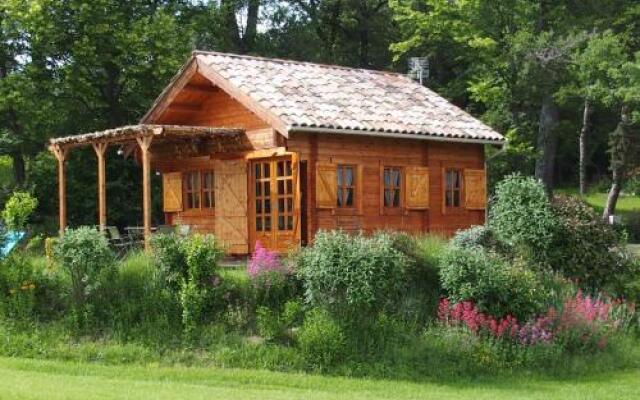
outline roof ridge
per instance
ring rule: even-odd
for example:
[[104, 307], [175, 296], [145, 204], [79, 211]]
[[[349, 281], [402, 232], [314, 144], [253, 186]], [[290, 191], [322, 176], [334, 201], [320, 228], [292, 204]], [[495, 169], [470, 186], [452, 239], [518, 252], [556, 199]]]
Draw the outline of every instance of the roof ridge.
[[198, 50], [193, 50], [191, 55], [195, 56], [199, 54], [206, 55], [214, 55], [262, 61], [274, 62], [314, 66], [323, 68], [365, 72], [368, 73], [372, 73], [388, 75], [392, 75], [405, 76], [405, 74], [392, 71], [380, 70], [357, 67], [351, 67], [339, 65], [296, 60], [279, 58], [274, 58], [233, 53], [228, 53], [212, 51]]

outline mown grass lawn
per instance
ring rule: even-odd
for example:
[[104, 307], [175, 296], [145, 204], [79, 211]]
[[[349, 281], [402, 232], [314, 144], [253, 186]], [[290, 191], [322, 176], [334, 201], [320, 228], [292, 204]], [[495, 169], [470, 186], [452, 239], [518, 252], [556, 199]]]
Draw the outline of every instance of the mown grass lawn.
[[13, 358], [0, 358], [0, 399], [190, 399], [357, 399], [564, 399], [640, 399], [640, 370], [630, 370], [568, 380], [559, 380], [528, 376], [473, 381], [431, 382], [420, 383], [395, 381], [381, 381], [279, 373], [263, 371], [213, 368], [112, 366], [56, 361], [47, 361]]

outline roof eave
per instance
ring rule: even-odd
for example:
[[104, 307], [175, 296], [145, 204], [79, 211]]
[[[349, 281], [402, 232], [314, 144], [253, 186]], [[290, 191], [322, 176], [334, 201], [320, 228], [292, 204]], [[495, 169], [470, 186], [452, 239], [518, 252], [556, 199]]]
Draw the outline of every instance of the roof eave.
[[431, 134], [409, 133], [378, 131], [351, 129], [329, 128], [301, 126], [291, 126], [288, 130], [289, 134], [297, 132], [304, 133], [329, 133], [338, 134], [357, 135], [375, 137], [397, 138], [406, 139], [423, 140], [458, 143], [479, 144], [486, 144], [500, 146], [505, 146], [507, 142], [506, 138], [499, 139], [477, 138], [472, 138], [445, 136], [439, 136]]

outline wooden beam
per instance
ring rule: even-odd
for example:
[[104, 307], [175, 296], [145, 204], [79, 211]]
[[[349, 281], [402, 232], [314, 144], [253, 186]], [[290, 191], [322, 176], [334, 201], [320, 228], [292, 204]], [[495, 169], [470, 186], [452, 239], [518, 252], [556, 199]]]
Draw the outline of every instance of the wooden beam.
[[168, 85], [159, 96], [149, 110], [140, 121], [140, 123], [156, 122], [164, 112], [169, 104], [174, 100], [177, 95], [191, 80], [198, 70], [198, 66], [196, 58], [193, 55], [188, 62], [181, 68]]
[[106, 172], [105, 154], [108, 144], [106, 143], [93, 143], [92, 145], [97, 157], [98, 169], [98, 217], [100, 230], [103, 231], [106, 229], [107, 220], [106, 201]]
[[65, 164], [68, 154], [68, 149], [57, 146], [51, 146], [50, 149], [55, 156], [58, 162], [58, 181], [59, 213], [59, 235], [63, 237], [67, 224], [66, 192], [66, 185]]
[[144, 237], [144, 245], [146, 251], [150, 251], [151, 225], [151, 171], [149, 150], [153, 137], [153, 136], [136, 137], [141, 150], [143, 173], [143, 215]]

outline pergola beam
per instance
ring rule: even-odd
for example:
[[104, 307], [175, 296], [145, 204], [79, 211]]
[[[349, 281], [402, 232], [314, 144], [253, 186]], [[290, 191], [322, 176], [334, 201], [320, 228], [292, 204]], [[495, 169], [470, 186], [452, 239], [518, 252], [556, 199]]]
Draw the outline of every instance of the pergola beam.
[[143, 175], [143, 215], [144, 237], [144, 244], [146, 252], [150, 250], [151, 226], [151, 170], [149, 149], [154, 136], [145, 136], [136, 138], [141, 151]]
[[58, 164], [58, 181], [59, 213], [59, 235], [63, 236], [66, 228], [67, 218], [66, 195], [66, 183], [65, 164], [68, 154], [68, 149], [53, 145], [49, 148], [56, 157]]
[[97, 157], [98, 171], [98, 202], [99, 208], [98, 212], [99, 226], [101, 231], [105, 230], [107, 225], [106, 196], [106, 169], [105, 154], [108, 144], [106, 143], [93, 143], [92, 145]]

